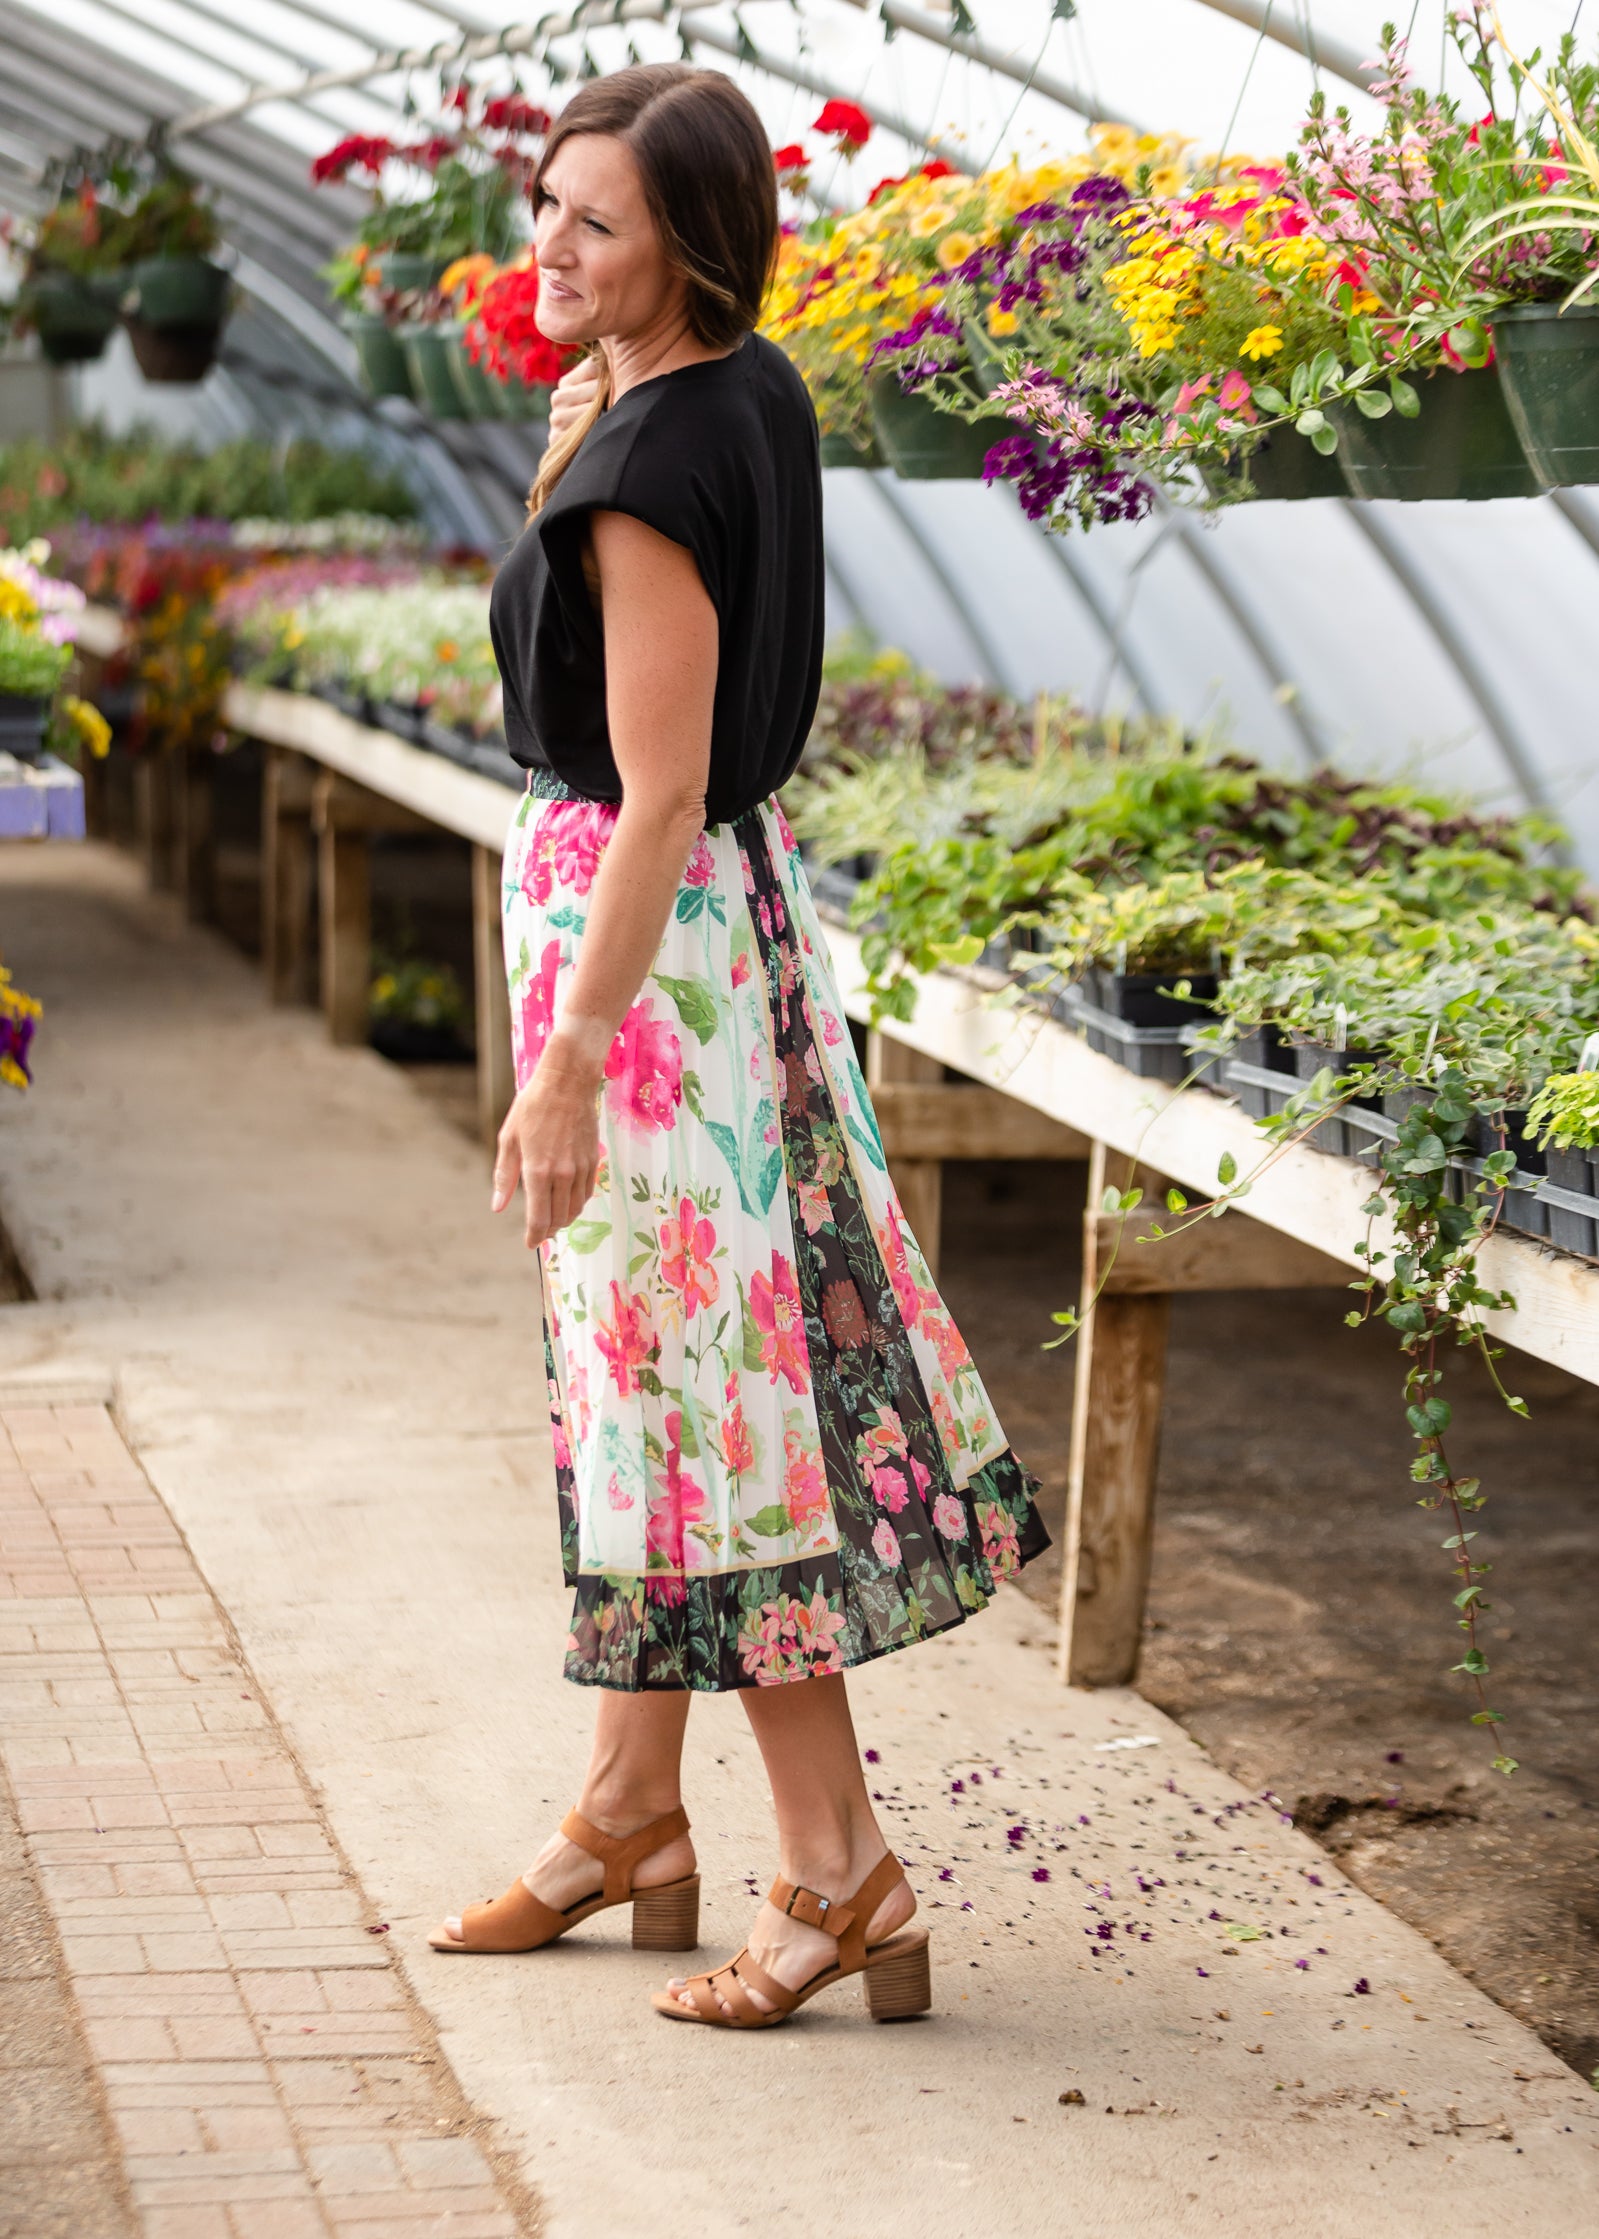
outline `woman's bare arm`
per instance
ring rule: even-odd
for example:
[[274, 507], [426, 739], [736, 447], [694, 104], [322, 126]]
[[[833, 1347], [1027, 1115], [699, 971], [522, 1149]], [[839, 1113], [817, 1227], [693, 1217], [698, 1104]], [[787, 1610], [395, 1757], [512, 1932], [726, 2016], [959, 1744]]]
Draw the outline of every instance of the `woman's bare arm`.
[[592, 516], [593, 543], [603, 596], [608, 725], [624, 797], [596, 878], [574, 978], [562, 1013], [531, 1078], [514, 1102], [499, 1135], [492, 1203], [497, 1212], [511, 1202], [519, 1176], [524, 1188], [527, 1244], [532, 1249], [575, 1219], [594, 1189], [599, 1153], [596, 1099], [610, 1045], [655, 959], [689, 854], [704, 824], [718, 650], [717, 616], [690, 553], [630, 516], [599, 511]]

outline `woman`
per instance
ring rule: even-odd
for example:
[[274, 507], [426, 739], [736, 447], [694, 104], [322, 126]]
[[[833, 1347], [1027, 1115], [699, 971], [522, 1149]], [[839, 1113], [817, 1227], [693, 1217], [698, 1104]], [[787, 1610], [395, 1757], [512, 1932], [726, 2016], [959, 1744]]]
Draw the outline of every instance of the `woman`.
[[958, 1623], [1047, 1541], [1014, 1458], [896, 1203], [798, 853], [772, 794], [796, 766], [820, 689], [823, 595], [818, 439], [807, 394], [783, 355], [754, 332], [779, 239], [772, 157], [754, 109], [720, 74], [674, 65], [629, 68], [580, 89], [552, 130], [534, 188], [543, 330], [595, 355], [560, 394], [526, 532], [496, 580], [492, 618], [510, 745], [530, 782], [505, 858], [505, 922], [519, 1091], [499, 1137], [494, 1209], [524, 1188], [527, 1244], [542, 1251], [548, 1363], [566, 1575], [577, 1591], [566, 1676], [602, 1690], [580, 1806], [503, 1898], [445, 1922], [434, 1946], [451, 1951], [532, 1950], [602, 1907], [631, 1901], [636, 1946], [685, 1951], [697, 1943], [698, 1876], [678, 1789], [681, 1748], [692, 1693], [742, 1688], [777, 1810], [781, 1877], [737, 1960], [656, 1996], [662, 2014], [718, 2026], [770, 2026], [828, 1984], [862, 1970], [877, 2018], [928, 2007], [927, 1938], [865, 1790], [842, 1671]]

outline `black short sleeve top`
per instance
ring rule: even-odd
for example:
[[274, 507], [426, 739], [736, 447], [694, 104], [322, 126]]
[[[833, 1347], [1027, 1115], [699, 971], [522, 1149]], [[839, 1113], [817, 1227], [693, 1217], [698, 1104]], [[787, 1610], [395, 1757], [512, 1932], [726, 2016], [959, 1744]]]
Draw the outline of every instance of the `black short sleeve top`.
[[523, 767], [546, 766], [577, 791], [599, 800], [622, 798], [607, 726], [603, 626], [582, 569], [583, 530], [592, 509], [633, 515], [692, 553], [719, 620], [719, 648], [707, 795], [707, 823], [728, 821], [760, 802], [792, 773], [809, 730], [819, 691], [825, 625], [818, 429], [806, 388], [782, 351], [752, 333], [730, 355], [657, 376], [627, 391], [597, 421], [545, 507], [506, 558], [491, 593], [491, 634], [502, 679], [507, 746]]

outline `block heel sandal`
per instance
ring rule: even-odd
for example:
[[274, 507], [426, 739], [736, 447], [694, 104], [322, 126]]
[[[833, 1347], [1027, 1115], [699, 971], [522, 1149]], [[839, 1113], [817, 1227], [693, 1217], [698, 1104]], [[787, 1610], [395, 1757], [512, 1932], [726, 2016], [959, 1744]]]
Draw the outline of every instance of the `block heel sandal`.
[[461, 1916], [461, 1939], [438, 1934], [429, 1939], [432, 1949], [453, 1953], [513, 1954], [540, 1949], [598, 1911], [629, 1903], [632, 1907], [632, 1942], [635, 1949], [663, 1952], [687, 1951], [698, 1947], [699, 1874], [634, 1891], [633, 1872], [640, 1863], [690, 1831], [686, 1814], [679, 1808], [625, 1837], [607, 1836], [573, 1809], [563, 1821], [560, 1832], [570, 1842], [604, 1864], [604, 1888], [561, 1911], [541, 1901], [519, 1877], [499, 1900], [467, 1907]]
[[[926, 1929], [906, 1928], [870, 1947], [865, 1934], [874, 1913], [904, 1875], [890, 1852], [847, 1901], [837, 1902], [779, 1878], [772, 1886], [768, 1901], [793, 1917], [835, 1936], [839, 1958], [794, 1990], [774, 1980], [754, 1961], [747, 1947], [723, 1968], [687, 1978], [683, 1985], [695, 2002], [690, 2009], [668, 1992], [654, 1994], [654, 2010], [671, 2019], [725, 2028], [764, 2028], [779, 2025], [819, 1992], [855, 1974], [863, 1974], [867, 2009], [874, 2022], [914, 2018], [932, 2008], [929, 1939]], [[751, 1990], [766, 2000], [771, 2011], [755, 2005]]]

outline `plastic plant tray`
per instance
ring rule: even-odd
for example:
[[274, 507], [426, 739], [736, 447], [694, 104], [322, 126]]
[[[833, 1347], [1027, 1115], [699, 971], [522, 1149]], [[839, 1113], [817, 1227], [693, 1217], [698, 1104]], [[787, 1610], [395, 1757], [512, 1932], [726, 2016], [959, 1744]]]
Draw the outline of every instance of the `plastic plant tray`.
[[1183, 1038], [1191, 1029], [1181, 1024], [1147, 1027], [1135, 1026], [1091, 1004], [1078, 988], [1069, 988], [1051, 1003], [1051, 1011], [1063, 1024], [1084, 1035], [1091, 1049], [1116, 1061], [1139, 1078], [1162, 1080], [1176, 1085], [1211, 1072], [1219, 1060], [1214, 1052], [1193, 1052]]

